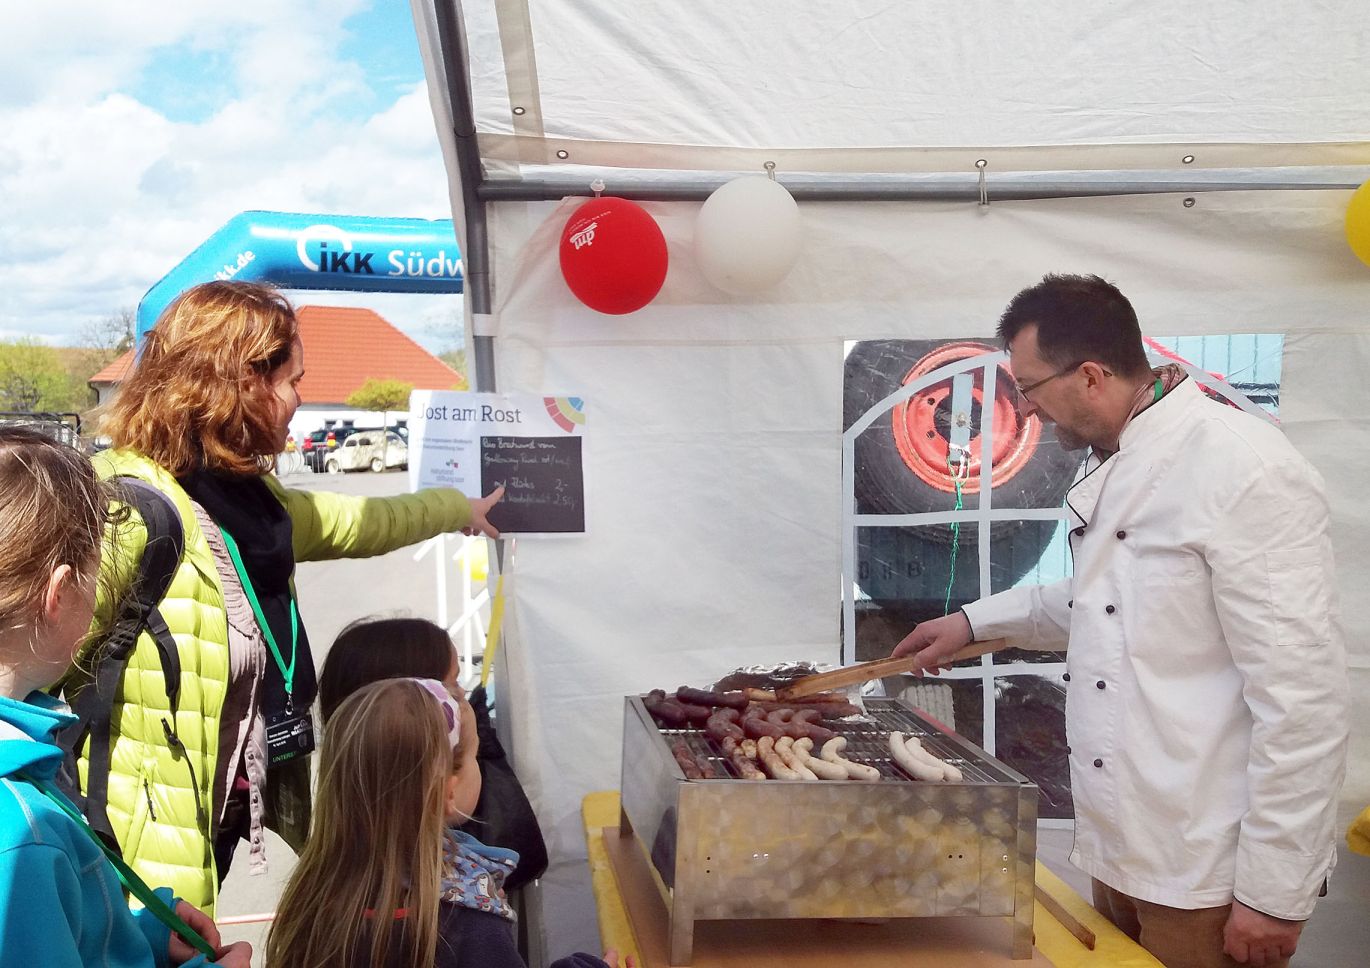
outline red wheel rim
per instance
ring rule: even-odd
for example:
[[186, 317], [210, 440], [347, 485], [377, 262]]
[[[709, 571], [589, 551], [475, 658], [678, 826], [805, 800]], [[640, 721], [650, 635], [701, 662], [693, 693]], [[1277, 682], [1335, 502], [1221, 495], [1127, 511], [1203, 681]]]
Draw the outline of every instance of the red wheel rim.
[[[949, 442], [937, 416], [949, 402], [952, 386], [949, 378], [923, 389], [892, 409], [892, 428], [897, 450], [906, 466], [922, 481], [939, 490], [954, 494], [955, 483], [948, 459], [950, 451]], [[993, 464], [992, 483], [997, 489], [1013, 478], [1033, 457], [1041, 434], [1041, 423], [1035, 415], [1022, 419], [1015, 406], [1016, 385], [1007, 365], [998, 366], [993, 410], [995, 437], [992, 448]], [[976, 342], [956, 342], [939, 347], [922, 358], [910, 369], [901, 382], [906, 385], [939, 368], [955, 362], [994, 351], [992, 347]], [[962, 493], [979, 493], [981, 446], [979, 431], [980, 421], [975, 420], [972, 427], [968, 475], [961, 485]], [[983, 370], [975, 370], [972, 390], [973, 408], [978, 411], [983, 401]]]

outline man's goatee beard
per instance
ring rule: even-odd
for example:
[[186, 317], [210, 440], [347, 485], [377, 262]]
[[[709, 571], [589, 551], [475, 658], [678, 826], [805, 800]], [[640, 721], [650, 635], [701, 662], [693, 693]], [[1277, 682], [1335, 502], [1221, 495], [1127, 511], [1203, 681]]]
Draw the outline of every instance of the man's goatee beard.
[[1066, 430], [1056, 427], [1055, 430], [1055, 437], [1059, 445], [1065, 450], [1069, 452], [1073, 452], [1083, 450], [1089, 446], [1088, 442]]

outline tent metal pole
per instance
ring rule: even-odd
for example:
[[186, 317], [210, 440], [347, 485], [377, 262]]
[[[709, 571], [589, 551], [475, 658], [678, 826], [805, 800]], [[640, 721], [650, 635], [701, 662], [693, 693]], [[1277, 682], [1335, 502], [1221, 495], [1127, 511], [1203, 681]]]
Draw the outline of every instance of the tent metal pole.
[[[1169, 181], [1158, 179], [1096, 181], [988, 179], [989, 196], [992, 201], [1166, 193], [1181, 194], [1232, 191], [1334, 190], [1358, 188], [1360, 181], [1347, 179], [1302, 181], [1282, 177], [1265, 180], [1199, 180]], [[867, 182], [778, 179], [798, 201], [901, 201], [906, 200], [979, 201], [979, 188], [976, 179], [955, 182], [901, 181]], [[482, 182], [476, 192], [483, 201], [541, 201], [588, 194], [586, 176]], [[611, 194], [628, 199], [647, 201], [691, 201], [704, 199], [734, 175], [729, 175], [697, 181], [650, 181], [635, 183], [615, 180]]]
[[[482, 195], [483, 171], [477, 141], [464, 26], [460, 0], [440, 1], [434, 4], [437, 30], [451, 108], [466, 232], [462, 255], [466, 297], [472, 316], [489, 315], [491, 306], [486, 202]], [[496, 388], [492, 337], [473, 333], [475, 389], [492, 393]]]

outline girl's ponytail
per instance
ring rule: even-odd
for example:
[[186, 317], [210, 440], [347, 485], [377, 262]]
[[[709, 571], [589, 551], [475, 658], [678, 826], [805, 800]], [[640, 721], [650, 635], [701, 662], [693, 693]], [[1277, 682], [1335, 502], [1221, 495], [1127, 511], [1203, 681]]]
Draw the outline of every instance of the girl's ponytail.
[[110, 519], [109, 493], [85, 455], [35, 429], [16, 425], [0, 425], [0, 493], [3, 497], [3, 511], [0, 515], [0, 628], [11, 629], [33, 622], [38, 613], [49, 577], [57, 567], [65, 563], [84, 575], [97, 564], [105, 527]]

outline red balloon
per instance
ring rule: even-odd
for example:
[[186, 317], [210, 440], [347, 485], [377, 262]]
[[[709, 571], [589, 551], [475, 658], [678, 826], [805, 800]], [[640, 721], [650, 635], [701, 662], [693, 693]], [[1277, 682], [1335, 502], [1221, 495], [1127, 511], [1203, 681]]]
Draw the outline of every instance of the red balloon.
[[572, 292], [587, 306], [601, 313], [616, 315], [631, 313], [648, 304], [661, 289], [668, 267], [667, 245], [660, 227], [644, 209], [630, 201], [614, 197], [600, 197], [585, 202], [570, 217], [562, 233], [560, 247], [560, 264], [563, 275]]

